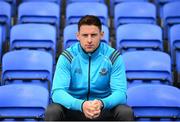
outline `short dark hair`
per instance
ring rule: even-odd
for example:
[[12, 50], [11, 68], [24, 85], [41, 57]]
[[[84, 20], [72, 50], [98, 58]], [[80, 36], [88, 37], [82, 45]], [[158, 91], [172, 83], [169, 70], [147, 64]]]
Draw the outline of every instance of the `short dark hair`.
[[101, 32], [102, 28], [102, 24], [100, 20], [97, 16], [91, 15], [87, 15], [83, 17], [82, 17], [78, 23], [78, 31], [79, 31], [81, 26], [84, 25], [94, 25], [98, 27]]

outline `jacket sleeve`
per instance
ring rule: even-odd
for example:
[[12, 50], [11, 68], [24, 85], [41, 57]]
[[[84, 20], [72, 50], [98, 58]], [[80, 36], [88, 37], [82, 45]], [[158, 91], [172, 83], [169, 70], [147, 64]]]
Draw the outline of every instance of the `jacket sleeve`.
[[105, 110], [106, 109], [110, 109], [114, 107], [119, 104], [126, 104], [126, 99], [127, 101], [126, 95], [127, 87], [127, 83], [125, 71], [125, 66], [123, 61], [122, 56], [119, 56], [116, 60], [112, 66], [112, 69], [110, 79], [111, 95], [108, 96], [108, 97], [101, 99], [103, 102]]
[[84, 101], [79, 99], [77, 99], [70, 95], [67, 91], [70, 85], [71, 76], [70, 73], [70, 69], [71, 65], [69, 61], [62, 55], [61, 55], [58, 60], [56, 67], [55, 74], [54, 74], [52, 90], [52, 96], [53, 102], [58, 103], [62, 105], [68, 109], [77, 110], [83, 111], [81, 110], [81, 106]]

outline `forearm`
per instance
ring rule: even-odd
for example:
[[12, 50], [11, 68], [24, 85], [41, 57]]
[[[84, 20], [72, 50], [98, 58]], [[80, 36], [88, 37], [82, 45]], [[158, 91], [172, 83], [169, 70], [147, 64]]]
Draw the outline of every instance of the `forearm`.
[[110, 109], [114, 107], [119, 104], [126, 104], [126, 93], [125, 92], [121, 92], [117, 91], [118, 92], [114, 92], [109, 96], [105, 98], [101, 99], [104, 105], [103, 108], [106, 109]]
[[53, 102], [58, 103], [62, 105], [68, 109], [75, 110], [77, 110], [82, 111], [82, 107], [81, 109], [82, 103], [85, 101], [83, 100], [77, 99], [73, 97], [64, 90], [55, 90], [52, 95]]

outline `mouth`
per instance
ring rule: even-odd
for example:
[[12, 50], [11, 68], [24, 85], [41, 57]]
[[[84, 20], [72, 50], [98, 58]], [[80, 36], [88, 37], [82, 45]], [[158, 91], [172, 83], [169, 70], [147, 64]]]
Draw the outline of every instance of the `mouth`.
[[94, 46], [92, 45], [86, 45], [87, 48], [92, 48]]

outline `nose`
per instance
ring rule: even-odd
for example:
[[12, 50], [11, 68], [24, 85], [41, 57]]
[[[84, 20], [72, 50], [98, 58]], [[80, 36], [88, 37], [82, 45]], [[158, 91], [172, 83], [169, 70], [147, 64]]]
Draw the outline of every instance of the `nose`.
[[90, 34], [88, 37], [88, 43], [92, 43], [92, 38]]

